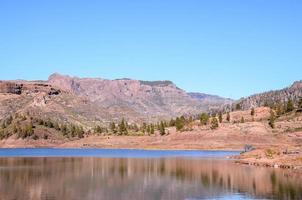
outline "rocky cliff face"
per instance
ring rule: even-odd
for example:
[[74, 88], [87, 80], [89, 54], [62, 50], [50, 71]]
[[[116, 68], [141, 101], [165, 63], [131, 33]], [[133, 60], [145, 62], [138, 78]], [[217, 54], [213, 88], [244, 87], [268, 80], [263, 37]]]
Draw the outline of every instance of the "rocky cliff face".
[[48, 83], [55, 86], [71, 92], [78, 96], [85, 97], [93, 102], [103, 106], [112, 113], [120, 113], [129, 114], [128, 117], [135, 113], [135, 115], [145, 118], [166, 117], [172, 117], [184, 114], [199, 114], [200, 112], [207, 111], [212, 106], [219, 106], [225, 103], [222, 97], [217, 101], [211, 101], [217, 98], [213, 96], [202, 99], [195, 98], [179, 88], [172, 81], [144, 81], [125, 79], [115, 80], [111, 80], [92, 78], [81, 78], [65, 76], [58, 74], [54, 74], [49, 77]]
[[237, 101], [233, 104], [233, 108], [235, 108], [236, 104], [240, 105], [242, 109], [247, 110], [245, 109], [250, 109], [254, 107], [258, 107], [267, 105], [271, 105], [275, 103], [283, 103], [289, 101], [287, 100], [291, 100], [295, 103], [297, 103], [302, 97], [302, 81], [296, 81], [290, 86], [286, 88], [280, 90], [270, 91], [258, 94], [253, 95], [246, 98], [243, 98]]

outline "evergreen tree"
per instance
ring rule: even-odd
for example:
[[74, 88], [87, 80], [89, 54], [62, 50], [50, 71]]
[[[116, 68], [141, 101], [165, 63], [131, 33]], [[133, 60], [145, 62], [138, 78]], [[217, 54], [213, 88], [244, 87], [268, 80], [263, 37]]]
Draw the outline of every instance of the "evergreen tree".
[[302, 97], [299, 101], [298, 106], [300, 108], [302, 108]]
[[222, 113], [220, 111], [219, 113], [219, 117], [218, 115], [219, 121], [219, 123], [222, 123], [223, 119]]
[[275, 127], [275, 121], [276, 117], [274, 112], [273, 111], [272, 109], [270, 112], [269, 125], [272, 126], [270, 127], [274, 129]]
[[238, 104], [236, 104], [236, 110], [241, 110], [241, 106], [238, 102]]
[[245, 123], [245, 121], [244, 117], [241, 117], [240, 123]]
[[163, 121], [161, 121], [159, 127], [159, 131], [161, 136], [165, 135], [166, 134], [165, 131], [165, 127]]
[[102, 133], [103, 131], [102, 127], [99, 125], [97, 125], [94, 129], [94, 133]]
[[213, 130], [218, 128], [219, 126], [219, 125], [218, 121], [216, 117], [213, 117], [211, 121], [211, 129]]
[[84, 131], [82, 126], [78, 126], [76, 130], [76, 135], [77, 133], [78, 138], [84, 138]]
[[150, 129], [150, 134], [153, 135], [155, 133], [154, 126], [152, 123]]
[[116, 134], [117, 132], [116, 126], [114, 122], [111, 122], [110, 125], [110, 129], [113, 134]]
[[122, 135], [127, 135], [128, 133], [127, 127], [127, 123], [123, 118], [119, 125], [119, 134]]
[[177, 117], [175, 121], [176, 130], [179, 131], [181, 131], [183, 129], [184, 125], [183, 119]]
[[251, 116], [254, 116], [255, 114], [255, 109], [253, 107], [251, 110]]
[[200, 123], [203, 125], [207, 125], [209, 120], [209, 115], [205, 113], [202, 113], [200, 117]]
[[292, 100], [289, 100], [287, 103], [286, 109], [288, 113], [289, 112], [290, 112], [294, 110], [294, 106]]
[[147, 132], [150, 136], [151, 132], [151, 125], [148, 125], [147, 128]]
[[230, 122], [230, 113], [228, 111], [227, 114], [226, 120], [229, 122]]
[[175, 122], [176, 123], [174, 119], [172, 118], [169, 123], [170, 128], [171, 127], [175, 126]]

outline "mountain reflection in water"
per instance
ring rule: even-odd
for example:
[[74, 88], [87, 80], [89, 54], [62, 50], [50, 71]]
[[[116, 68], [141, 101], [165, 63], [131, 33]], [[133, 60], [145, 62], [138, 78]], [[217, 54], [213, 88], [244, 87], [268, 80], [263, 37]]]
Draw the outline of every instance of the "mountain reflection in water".
[[0, 158], [0, 191], [1, 199], [101, 199], [108, 200], [131, 199], [149, 200], [208, 199], [302, 199], [302, 175], [292, 171], [251, 167], [238, 165], [226, 160], [206, 160], [178, 158], [158, 158], [154, 159], [130, 158], [29, 158], [13, 158]]

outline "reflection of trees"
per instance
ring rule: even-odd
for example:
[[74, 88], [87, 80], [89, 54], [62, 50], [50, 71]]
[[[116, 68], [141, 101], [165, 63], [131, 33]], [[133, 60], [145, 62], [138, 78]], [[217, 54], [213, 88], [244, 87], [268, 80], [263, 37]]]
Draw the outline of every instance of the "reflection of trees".
[[264, 197], [274, 197], [280, 199], [302, 199], [302, 183], [300, 182], [302, 175], [298, 174], [293, 175], [290, 171], [259, 168], [237, 165], [227, 161], [217, 161], [173, 158], [167, 159], [137, 159], [115, 158], [0, 158], [0, 193], [2, 198], [7, 199], [39, 199], [43, 198], [64, 199], [105, 199], [183, 199], [187, 197], [197, 197], [215, 194], [220, 195], [229, 191], [234, 192], [245, 193], [253, 196]]

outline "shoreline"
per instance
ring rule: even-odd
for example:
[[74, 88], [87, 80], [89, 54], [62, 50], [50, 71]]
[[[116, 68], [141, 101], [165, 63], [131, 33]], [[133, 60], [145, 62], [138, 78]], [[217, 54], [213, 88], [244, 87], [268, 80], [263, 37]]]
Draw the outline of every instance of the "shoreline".
[[[31, 147], [22, 146], [18, 147], [0, 147], [0, 151], [3, 150], [13, 150], [20, 149], [18, 150], [27, 149], [38, 149], [69, 150], [127, 150], [150, 151], [193, 151], [216, 152], [233, 152], [239, 155], [232, 155], [224, 157], [235, 162], [234, 163], [244, 166], [250, 166], [267, 168], [284, 169], [297, 171], [302, 173], [302, 159], [297, 154], [297, 158], [301, 160], [297, 163], [292, 160], [293, 156], [284, 158], [282, 160], [280, 155], [275, 157], [271, 159], [264, 158], [254, 159], [253, 154], [258, 152], [262, 152], [266, 149], [257, 149], [253, 151], [243, 153], [243, 151], [238, 149], [226, 148], [207, 149], [203, 148], [188, 149], [188, 148], [184, 149], [174, 148], [113, 148], [103, 147], [105, 148], [97, 147], [69, 147], [55, 146]], [[0, 158], [21, 157], [31, 157], [35, 158], [40, 157], [49, 157], [47, 156], [0, 156]], [[51, 157], [97, 157], [98, 156], [76, 156], [48, 156]]]

